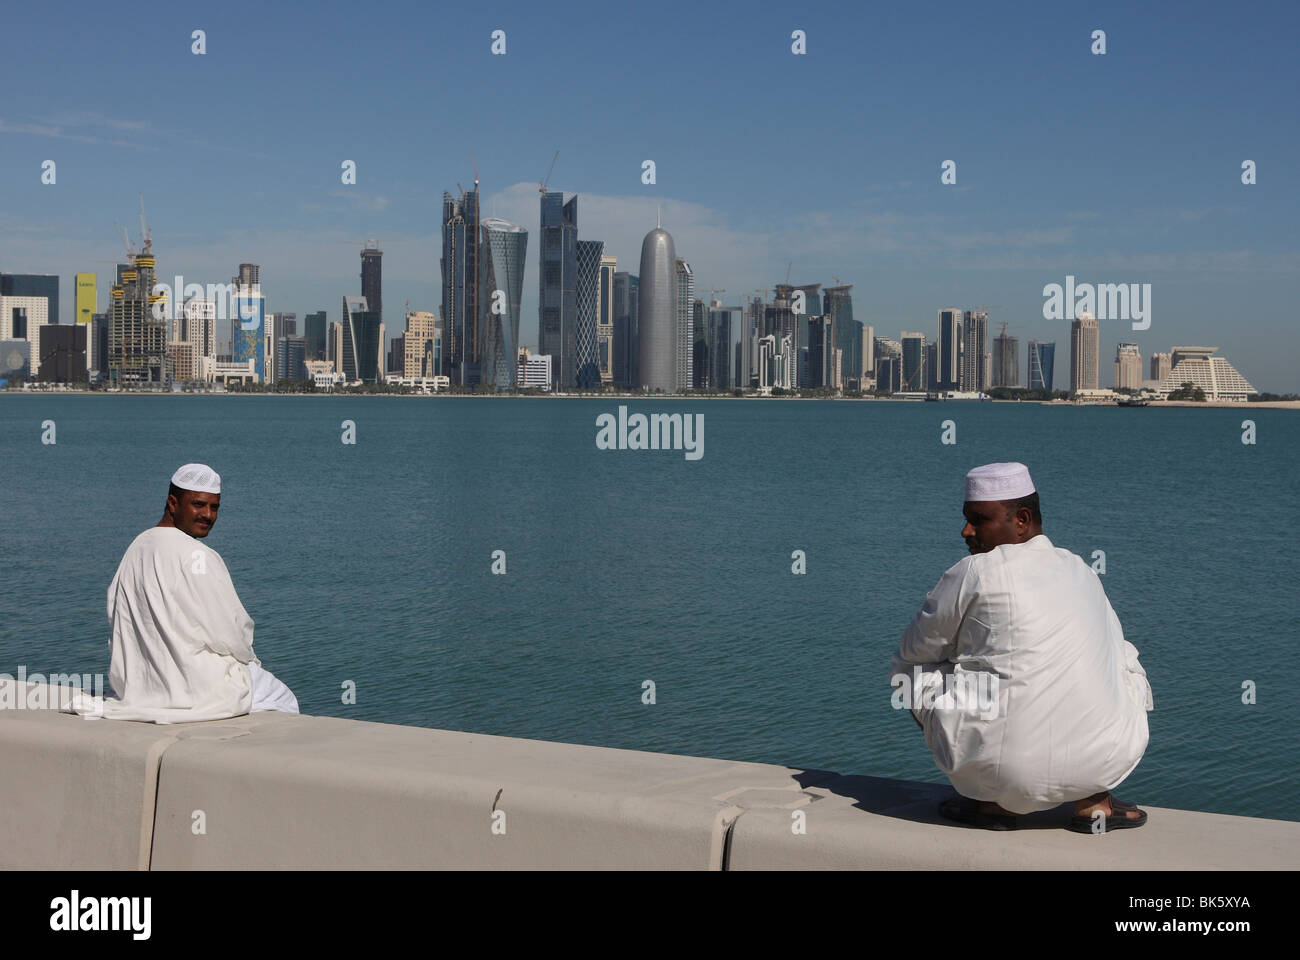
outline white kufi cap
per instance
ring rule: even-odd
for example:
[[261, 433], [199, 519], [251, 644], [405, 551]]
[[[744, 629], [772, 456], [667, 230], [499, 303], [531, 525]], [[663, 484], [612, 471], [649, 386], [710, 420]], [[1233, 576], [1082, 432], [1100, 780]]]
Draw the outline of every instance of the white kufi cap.
[[1018, 461], [988, 464], [974, 468], [965, 477], [965, 501], [996, 501], [1013, 500], [1030, 495], [1036, 491], [1027, 467]]
[[191, 463], [182, 466], [175, 472], [171, 479], [171, 483], [183, 490], [216, 494], [221, 494], [221, 485], [220, 475], [210, 467], [204, 464]]

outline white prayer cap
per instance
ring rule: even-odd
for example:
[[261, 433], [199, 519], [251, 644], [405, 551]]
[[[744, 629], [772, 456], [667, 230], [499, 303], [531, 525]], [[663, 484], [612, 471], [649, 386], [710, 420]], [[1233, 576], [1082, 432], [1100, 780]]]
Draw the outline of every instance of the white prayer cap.
[[175, 472], [171, 479], [171, 483], [183, 490], [216, 494], [221, 494], [220, 475], [210, 467], [204, 464], [190, 463], [182, 466]]
[[967, 474], [965, 484], [965, 501], [999, 501], [1019, 499], [1035, 492], [1035, 488], [1026, 465], [1018, 462], [990, 463], [974, 468]]

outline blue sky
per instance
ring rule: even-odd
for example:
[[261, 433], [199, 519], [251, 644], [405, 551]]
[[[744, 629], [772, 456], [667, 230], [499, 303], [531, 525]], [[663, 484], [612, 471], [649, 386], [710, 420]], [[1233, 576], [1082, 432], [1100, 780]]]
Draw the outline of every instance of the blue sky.
[[[8, 14], [0, 80], [0, 271], [61, 274], [64, 323], [72, 319], [72, 274], [93, 269], [105, 287], [123, 250], [114, 220], [138, 234], [138, 195], [144, 191], [161, 277], [226, 282], [243, 260], [260, 263], [268, 310], [338, 314], [342, 295], [359, 293], [359, 240], [376, 237], [384, 250], [384, 307], [390, 333], [400, 332], [403, 303], [439, 312], [440, 194], [472, 181], [476, 153], [485, 209], [530, 230], [520, 340], [536, 343], [538, 182], [560, 150], [549, 189], [579, 194], [579, 238], [604, 240], [622, 269], [637, 270], [641, 240], [660, 206], [679, 253], [694, 264], [698, 289], [720, 288], [725, 302], [791, 277], [794, 283], [853, 282], [855, 314], [885, 336], [918, 329], [933, 339], [939, 307], [987, 305], [993, 328], [1068, 345], [1068, 326], [1042, 319], [1045, 283], [1152, 283], [1152, 327], [1137, 333], [1124, 321], [1102, 321], [1102, 384], [1109, 385], [1116, 341], [1139, 342], [1144, 357], [1179, 343], [1215, 345], [1261, 390], [1299, 391], [1296, 281], [1300, 279], [1295, 38], [1300, 19], [1296, 4], [905, 4], [727, 3], [434, 5], [426, 3], [317, 3], [306, 11], [279, 4], [28, 4]], [[340, 184], [340, 163], [357, 161], [357, 185]], [[507, 54], [490, 55], [492, 30], [506, 30]], [[792, 30], [807, 31], [807, 55], [791, 54]], [[1106, 55], [1090, 54], [1092, 30], [1106, 30]], [[41, 184], [41, 161], [57, 161], [57, 184]], [[940, 184], [942, 161], [956, 161], [957, 185]], [[1258, 184], [1241, 184], [1241, 162], [1256, 161]], [[191, 54], [192, 30], [206, 31], [206, 55]], [[657, 184], [640, 183], [643, 160], [656, 161]]]

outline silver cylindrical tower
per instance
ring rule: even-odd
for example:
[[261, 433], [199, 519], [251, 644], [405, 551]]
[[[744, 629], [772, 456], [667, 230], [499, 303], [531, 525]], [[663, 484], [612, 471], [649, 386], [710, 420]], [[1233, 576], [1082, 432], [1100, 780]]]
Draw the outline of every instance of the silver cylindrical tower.
[[657, 226], [644, 237], [640, 264], [639, 297], [639, 367], [637, 384], [652, 390], [659, 389], [672, 393], [676, 386], [676, 318], [677, 304], [674, 245], [671, 234]]

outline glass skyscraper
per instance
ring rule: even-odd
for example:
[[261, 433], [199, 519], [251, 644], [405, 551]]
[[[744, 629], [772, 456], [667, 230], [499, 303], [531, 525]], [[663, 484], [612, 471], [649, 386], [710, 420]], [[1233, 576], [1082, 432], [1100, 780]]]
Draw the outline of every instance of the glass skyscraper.
[[382, 311], [382, 250], [368, 245], [361, 252], [361, 294], [366, 300], [370, 308], [383, 322]]
[[602, 384], [613, 383], [614, 355], [614, 278], [617, 271], [617, 258], [606, 255], [601, 257], [600, 266], [599, 301], [597, 324], [597, 336], [598, 360]]
[[926, 356], [926, 339], [923, 333], [905, 331], [900, 334], [901, 346], [901, 369], [900, 378], [902, 391], [919, 392], [926, 390], [925, 360]]
[[850, 378], [856, 379], [861, 375], [863, 360], [861, 353], [862, 338], [858, 323], [853, 318], [851, 284], [840, 284], [826, 288], [823, 295], [823, 312], [832, 318], [835, 334], [835, 346], [841, 350], [841, 372], [842, 382]]
[[496, 218], [482, 220], [482, 238], [480, 252], [482, 268], [479, 298], [482, 305], [479, 340], [482, 347], [482, 382], [500, 390], [514, 391], [517, 383], [519, 321], [527, 241], [527, 232], [524, 228]]
[[604, 249], [603, 241], [577, 240], [576, 245], [576, 321], [574, 325], [574, 365], [573, 380], [561, 384], [562, 389], [576, 387], [586, 390], [598, 389], [601, 382], [597, 334], [600, 304], [600, 267]]
[[638, 358], [639, 277], [626, 272], [616, 272], [614, 276], [613, 299], [614, 330], [613, 345], [613, 378], [616, 385], [626, 388], [636, 388]]
[[694, 298], [694, 276], [692, 267], [686, 260], [676, 258], [676, 360], [675, 391], [680, 393], [690, 389], [692, 385], [694, 326], [693, 302]]
[[1053, 391], [1053, 375], [1055, 342], [1029, 340], [1028, 348], [1029, 389], [1046, 390]]
[[711, 307], [708, 311], [708, 338], [709, 385], [713, 390], [724, 390], [748, 387], [749, 374], [748, 353], [744, 335], [744, 309], [738, 307]]
[[445, 340], [445, 370], [452, 383], [463, 385], [477, 383], [479, 379], [480, 347], [478, 340], [479, 301], [479, 192], [476, 178], [474, 190], [462, 192], [458, 200], [446, 191], [443, 196], [443, 254], [440, 261], [442, 276], [442, 315]]
[[377, 314], [370, 310], [364, 297], [344, 296], [343, 301], [342, 348], [341, 367], [347, 382], [358, 381], [373, 383], [382, 381], [381, 356], [383, 345], [380, 341], [380, 321]]
[[325, 310], [307, 314], [305, 318], [305, 334], [307, 355], [306, 360], [321, 360], [326, 358], [326, 338], [327, 320]]
[[552, 389], [573, 387], [577, 371], [576, 355], [577, 293], [577, 196], [572, 196], [566, 204], [562, 191], [543, 194], [541, 198], [539, 294], [538, 353], [552, 356]]
[[956, 308], [943, 308], [938, 313], [938, 334], [936, 338], [937, 367], [935, 373], [935, 387], [939, 390], [959, 390], [959, 375], [960, 345], [958, 337], [961, 315], [961, 311]]

